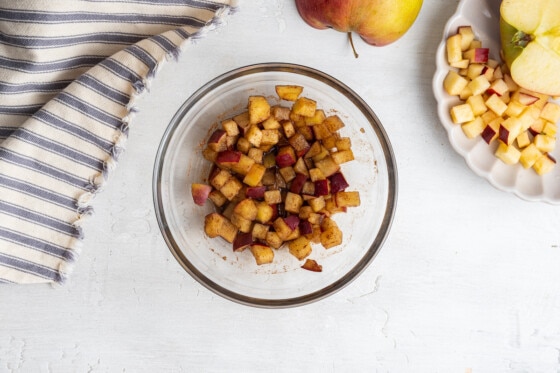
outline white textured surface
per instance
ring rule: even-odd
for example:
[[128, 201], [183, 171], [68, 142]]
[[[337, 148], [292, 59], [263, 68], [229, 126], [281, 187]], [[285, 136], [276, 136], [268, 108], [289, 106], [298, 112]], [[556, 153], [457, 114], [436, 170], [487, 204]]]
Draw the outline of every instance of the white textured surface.
[[[462, 158], [453, 151], [439, 122], [431, 89], [435, 52], [446, 20], [454, 13], [457, 1], [440, 0], [426, 1], [417, 21], [401, 41], [383, 48], [372, 48], [358, 40], [359, 59], [354, 59], [343, 34], [312, 29], [301, 21], [291, 0], [240, 1], [240, 10], [223, 27], [187, 49], [179, 61], [164, 65], [150, 91], [138, 104], [140, 111], [131, 130], [128, 149], [104, 192], [95, 200], [96, 214], [86, 225], [83, 253], [68, 284], [61, 287], [39, 286], [1, 286], [0, 294], [0, 372], [204, 372], [262, 371], [283, 372], [309, 371], [326, 372], [504, 372], [554, 372], [560, 370], [560, 229], [560, 209], [551, 205], [527, 202], [495, 189], [468, 169]], [[398, 209], [390, 237], [373, 264], [354, 283], [332, 297], [309, 306], [282, 310], [263, 310], [237, 305], [214, 295], [190, 278], [174, 260], [159, 233], [153, 210], [151, 184], [153, 160], [161, 134], [177, 108], [200, 85], [219, 74], [244, 64], [278, 61], [306, 64], [332, 74], [363, 96], [383, 122], [395, 150], [400, 178]]]

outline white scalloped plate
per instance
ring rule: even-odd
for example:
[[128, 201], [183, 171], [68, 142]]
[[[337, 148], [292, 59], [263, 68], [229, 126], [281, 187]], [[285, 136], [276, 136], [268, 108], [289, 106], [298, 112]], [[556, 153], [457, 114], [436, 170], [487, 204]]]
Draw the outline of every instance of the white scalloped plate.
[[[459, 102], [458, 98], [448, 95], [443, 88], [443, 81], [449, 69], [445, 54], [445, 41], [448, 36], [456, 32], [458, 25], [471, 25], [478, 39], [482, 40], [483, 46], [490, 48], [491, 58], [499, 60], [500, 43], [499, 38], [499, 10], [500, 0], [461, 0], [455, 13], [448, 21], [445, 27], [442, 40], [437, 50], [436, 61], [436, 70], [433, 80], [433, 89], [437, 104], [438, 115], [444, 127], [447, 131], [449, 140], [452, 146], [465, 160], [467, 164], [475, 173], [489, 181], [497, 189], [513, 193], [524, 200], [545, 202], [553, 204], [560, 204], [560, 164], [551, 172], [543, 176], [539, 176], [531, 169], [525, 169], [520, 165], [511, 166], [505, 164], [493, 155], [497, 144], [487, 145], [482, 138], [468, 139], [460, 127], [452, 122], [449, 113], [449, 109]], [[556, 160], [560, 160], [560, 146], [552, 154]]]

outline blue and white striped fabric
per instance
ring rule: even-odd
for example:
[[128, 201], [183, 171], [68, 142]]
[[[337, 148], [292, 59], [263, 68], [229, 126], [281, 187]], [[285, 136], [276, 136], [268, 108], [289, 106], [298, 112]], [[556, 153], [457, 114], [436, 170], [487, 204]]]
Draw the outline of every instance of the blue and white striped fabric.
[[91, 200], [104, 182], [122, 150], [128, 131], [134, 98], [144, 90], [147, 82], [165, 59], [175, 55], [186, 40], [198, 37], [233, 9], [233, 0], [16, 0], [0, 0], [0, 283], [61, 283], [67, 278], [78, 255], [82, 234], [81, 224], [84, 217], [91, 213]]

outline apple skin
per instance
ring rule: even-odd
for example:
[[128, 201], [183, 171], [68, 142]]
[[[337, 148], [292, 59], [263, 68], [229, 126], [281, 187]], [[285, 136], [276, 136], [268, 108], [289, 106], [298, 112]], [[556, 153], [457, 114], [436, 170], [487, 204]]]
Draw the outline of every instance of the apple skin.
[[560, 46], [560, 2], [556, 0], [502, 0], [500, 7], [500, 38], [504, 60], [509, 68], [512, 79], [521, 87], [543, 94], [554, 96], [560, 95]]
[[367, 43], [374, 46], [384, 46], [394, 42], [405, 34], [415, 21], [420, 11], [423, 1], [417, 0], [296, 0], [296, 5], [299, 13], [303, 20], [311, 26], [318, 29], [332, 28], [341, 32], [356, 32]]

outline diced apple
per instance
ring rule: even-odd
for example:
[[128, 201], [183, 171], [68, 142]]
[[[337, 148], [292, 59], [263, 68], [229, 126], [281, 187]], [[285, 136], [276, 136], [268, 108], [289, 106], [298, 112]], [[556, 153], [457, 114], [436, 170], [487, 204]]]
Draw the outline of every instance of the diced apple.
[[220, 152], [226, 150], [227, 148], [227, 136], [228, 136], [226, 131], [222, 129], [216, 129], [210, 136], [210, 137], [207, 142], [207, 146], [211, 149], [216, 152]]
[[523, 131], [517, 136], [516, 141], [517, 145], [519, 149], [522, 149], [528, 146], [531, 142], [531, 140], [527, 131]]
[[498, 96], [502, 96], [508, 92], [508, 87], [504, 80], [502, 79], [496, 79], [498, 80], [493, 81], [487, 91], [490, 94], [497, 94]]
[[[271, 108], [271, 114], [274, 119], [278, 122], [285, 120], [289, 120], [290, 118], [291, 109], [288, 107], [276, 105]], [[263, 124], [264, 126], [264, 121]]]
[[315, 113], [317, 104], [314, 100], [304, 97], [299, 97], [294, 103], [292, 107], [292, 113], [306, 117], [313, 117]]
[[314, 272], [322, 272], [322, 265], [318, 264], [316, 260], [308, 258], [301, 267], [301, 268]]
[[270, 111], [271, 107], [265, 97], [261, 96], [250, 96], [248, 100], [249, 123], [253, 125], [261, 122], [267, 119], [270, 115]]
[[550, 122], [555, 123], [559, 121], [560, 119], [560, 105], [557, 104], [552, 102], [547, 102], [544, 106], [540, 114], [540, 117]]
[[315, 197], [324, 196], [330, 194], [329, 185], [329, 181], [326, 179], [321, 179], [323, 180], [318, 180], [314, 182], [315, 186]]
[[452, 107], [450, 111], [451, 118], [453, 122], [457, 124], [464, 123], [474, 120], [475, 116], [470, 105], [465, 103], [466, 104], [459, 104]]
[[520, 156], [519, 161], [522, 165], [524, 168], [528, 168], [532, 167], [535, 163], [543, 154], [535, 145], [531, 143], [522, 150]]
[[238, 163], [241, 157], [242, 153], [238, 151], [230, 150], [219, 151], [216, 159], [216, 163], [221, 166], [231, 167], [231, 165]]
[[212, 189], [212, 186], [206, 184], [196, 183], [192, 183], [191, 186], [191, 193], [194, 203], [198, 205], [203, 206], [206, 202]]
[[334, 160], [331, 156], [327, 156], [319, 161], [315, 162], [315, 166], [323, 173], [324, 177], [328, 177], [332, 175], [340, 170], [340, 166]]
[[352, 149], [347, 149], [349, 150], [342, 150], [331, 153], [331, 156], [335, 163], [340, 165], [341, 164], [354, 160], [354, 155]]
[[297, 157], [301, 157], [305, 155], [310, 148], [311, 146], [302, 134], [298, 132], [288, 139], [289, 144], [293, 147], [297, 156]]
[[244, 183], [250, 186], [254, 187], [258, 185], [261, 181], [266, 171], [266, 169], [263, 165], [256, 163], [254, 163], [249, 170], [245, 176], [243, 180]]
[[244, 250], [254, 243], [254, 239], [252, 233], [248, 232], [238, 232], [233, 242], [233, 251], [236, 252], [240, 252]]
[[302, 191], [304, 185], [308, 178], [308, 176], [302, 173], [297, 173], [297, 171], [295, 177], [292, 181], [290, 187], [290, 192], [300, 194]]
[[502, 122], [500, 126], [499, 133], [499, 140], [508, 145], [511, 145], [517, 137], [521, 132], [521, 122], [517, 118], [513, 117], [509, 117]]
[[293, 85], [276, 85], [275, 90], [279, 98], [284, 100], [291, 101], [296, 101], [303, 90], [303, 86]]
[[277, 204], [282, 202], [282, 198], [280, 190], [267, 190], [264, 194], [264, 198], [266, 203], [270, 205], [273, 204]]
[[340, 191], [334, 194], [335, 202], [338, 207], [354, 207], [359, 206], [361, 202], [360, 200], [360, 196], [358, 191]]
[[241, 182], [234, 177], [230, 177], [223, 186], [223, 187], [219, 189], [222, 194], [230, 201], [237, 196], [237, 195], [242, 188], [243, 186]]
[[257, 265], [260, 265], [272, 263], [274, 259], [274, 252], [271, 247], [266, 245], [255, 243], [250, 246], [250, 250], [254, 257]]
[[556, 161], [553, 157], [548, 154], [545, 154], [542, 156], [534, 163], [533, 168], [538, 175], [543, 175], [550, 172], [554, 167], [556, 163]]
[[461, 127], [463, 131], [468, 138], [472, 139], [478, 136], [483, 132], [486, 127], [486, 125], [480, 116], [477, 116], [475, 119], [469, 122], [462, 124]]
[[498, 95], [494, 94], [492, 94], [485, 102], [487, 107], [499, 116], [501, 116], [507, 109], [507, 104], [506, 104], [502, 101]]
[[322, 232], [320, 236], [320, 240], [322, 245], [327, 249], [340, 245], [342, 242], [343, 236], [342, 232], [338, 227], [335, 221], [330, 218], [326, 217], [321, 224], [321, 228]]
[[312, 248], [309, 240], [305, 236], [301, 236], [288, 243], [289, 252], [299, 260], [302, 260], [311, 254]]
[[236, 122], [232, 119], [227, 119], [227, 120], [221, 122], [222, 127], [226, 132], [228, 136], [236, 136], [240, 134], [240, 131], [238, 126]]
[[485, 65], [480, 63], [471, 63], [467, 68], [467, 75], [466, 73], [467, 78], [471, 79], [471, 80], [476, 78], [481, 75], [483, 75], [483, 72], [485, 68]]
[[267, 223], [272, 219], [274, 212], [274, 208], [273, 210], [272, 206], [265, 202], [258, 202], [256, 205], [257, 209], [257, 213], [256, 220], [260, 222], [261, 223]]
[[270, 228], [270, 227], [271, 226], [258, 223], [254, 223], [251, 233], [252, 235], [255, 239], [265, 241]]
[[[489, 53], [489, 49], [487, 48], [476, 47], [468, 50], [463, 53], [462, 57], [470, 60], [471, 63], [486, 63], [488, 60]], [[472, 42], [471, 45], [472, 47]]]
[[496, 157], [503, 161], [505, 164], [512, 165], [518, 163], [520, 158], [521, 152], [513, 145], [509, 146], [502, 142], [500, 142], [495, 152]]
[[542, 152], [545, 153], [551, 152], [555, 149], [556, 139], [553, 137], [542, 134], [539, 134], [534, 137], [533, 142], [538, 149]]
[[486, 106], [485, 101], [482, 95], [475, 95], [467, 98], [466, 102], [470, 105], [472, 110], [475, 117], [479, 116], [488, 111], [488, 107]]
[[213, 189], [209, 194], [209, 198], [213, 203], [216, 207], [220, 207], [224, 205], [228, 200], [227, 199], [219, 190]]
[[462, 37], [460, 34], [453, 34], [447, 38], [446, 43], [447, 60], [449, 64], [457, 62], [463, 59], [462, 49], [462, 45], [461, 41]]
[[533, 104], [539, 100], [539, 98], [533, 95], [523, 92], [518, 92], [515, 96], [516, 101], [517, 101], [523, 105], [528, 106]]
[[330, 192], [334, 194], [340, 191], [344, 191], [349, 185], [344, 176], [341, 172], [337, 172], [335, 173], [329, 177], [330, 185]]
[[473, 41], [475, 37], [472, 27], [468, 25], [464, 25], [466, 26], [459, 26], [457, 30], [457, 34], [461, 35], [461, 49], [462, 51], [466, 51], [469, 47]]
[[467, 85], [469, 81], [465, 78], [461, 76], [454, 70], [449, 70], [444, 80], [443, 85], [446, 92], [450, 95], [459, 95], [461, 92]]
[[277, 154], [275, 158], [277, 166], [281, 168], [294, 165], [295, 164], [297, 159], [296, 156], [294, 148], [290, 146], [284, 146], [279, 149]]

